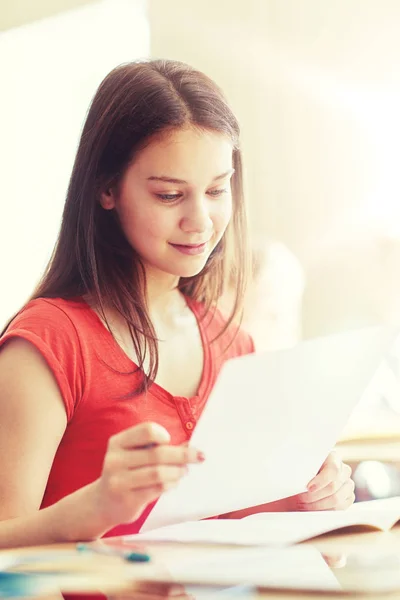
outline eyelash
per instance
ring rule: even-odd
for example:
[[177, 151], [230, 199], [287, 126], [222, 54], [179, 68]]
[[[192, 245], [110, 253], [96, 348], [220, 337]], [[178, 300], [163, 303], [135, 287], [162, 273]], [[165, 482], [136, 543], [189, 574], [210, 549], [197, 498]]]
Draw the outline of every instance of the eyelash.
[[[184, 195], [182, 194], [156, 194], [156, 196], [160, 199], [165, 202], [172, 202], [179, 199]], [[208, 193], [213, 197], [219, 197], [228, 192], [227, 191], [226, 189], [219, 189], [217, 190], [212, 190]]]

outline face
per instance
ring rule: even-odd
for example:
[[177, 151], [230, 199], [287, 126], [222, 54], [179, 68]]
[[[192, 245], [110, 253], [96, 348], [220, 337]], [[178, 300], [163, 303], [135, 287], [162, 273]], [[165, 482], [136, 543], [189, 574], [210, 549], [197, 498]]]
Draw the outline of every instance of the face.
[[139, 255], [147, 272], [168, 274], [175, 277], [190, 277], [200, 273], [211, 253], [221, 239], [231, 218], [232, 201], [230, 180], [233, 174], [232, 161], [232, 143], [220, 133], [186, 129], [176, 131], [153, 141], [139, 153], [127, 170], [119, 187], [118, 196], [113, 190], [103, 194], [101, 202], [104, 209], [116, 209], [124, 232], [129, 242]]

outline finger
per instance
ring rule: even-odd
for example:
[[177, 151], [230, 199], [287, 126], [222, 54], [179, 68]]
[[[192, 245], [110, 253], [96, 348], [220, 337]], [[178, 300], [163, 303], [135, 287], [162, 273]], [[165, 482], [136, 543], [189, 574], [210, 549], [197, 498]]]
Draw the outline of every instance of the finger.
[[109, 443], [109, 447], [119, 447], [127, 449], [138, 448], [142, 448], [150, 445], [169, 444], [170, 442], [170, 435], [166, 429], [156, 423], [150, 422], [145, 422], [125, 430], [111, 437]]
[[190, 464], [200, 463], [205, 460], [204, 454], [193, 447], [181, 446], [162, 445], [143, 450], [122, 450], [118, 448], [109, 450], [105, 458], [104, 469], [109, 472], [114, 472], [118, 470], [130, 470], [146, 466], [160, 465], [165, 464], [183, 466]]
[[311, 511], [328, 510], [342, 510], [349, 507], [353, 503], [355, 498], [354, 493], [354, 482], [351, 480], [347, 480], [338, 491], [331, 495], [313, 502], [299, 502], [298, 507], [299, 510]]
[[337, 465], [335, 466], [340, 467], [343, 463], [342, 459], [336, 451], [331, 451], [326, 458], [318, 472], [319, 474], [323, 468], [328, 466], [332, 466]]
[[148, 487], [133, 489], [135, 490], [129, 490], [134, 498], [135, 502], [141, 505], [145, 506], [157, 500], [162, 494], [168, 490], [176, 487], [179, 480], [177, 481], [172, 481], [168, 483], [161, 484]]
[[298, 496], [299, 501], [309, 503], [318, 501], [326, 497], [332, 496], [334, 494], [342, 487], [345, 482], [350, 480], [351, 470], [348, 466], [343, 464], [343, 467], [339, 475], [335, 480], [331, 481], [324, 487], [312, 492], [310, 491], [303, 493]]
[[[344, 464], [335, 453], [331, 453], [323, 464], [318, 474], [311, 480], [307, 486], [309, 492], [314, 492], [322, 488], [329, 484], [329, 483], [338, 479], [341, 475]], [[346, 465], [347, 469], [349, 469], [348, 465]]]
[[110, 477], [110, 487], [115, 491], [132, 490], [149, 487], [158, 486], [162, 487], [167, 484], [179, 481], [186, 473], [186, 469], [183, 467], [168, 465], [157, 465], [155, 466], [140, 468], [130, 471], [121, 472], [115, 475]]
[[298, 495], [298, 502], [311, 504], [309, 503], [317, 502], [325, 498], [327, 498], [333, 495], [340, 489], [344, 482], [339, 480], [329, 482], [325, 487], [315, 490], [317, 491], [312, 492], [305, 492]]
[[205, 459], [204, 454], [195, 448], [184, 446], [179, 446], [163, 445], [144, 450], [140, 450], [128, 453], [129, 459], [129, 469], [136, 468], [146, 465], [168, 464], [173, 465], [185, 466], [188, 464], [193, 464], [203, 462]]

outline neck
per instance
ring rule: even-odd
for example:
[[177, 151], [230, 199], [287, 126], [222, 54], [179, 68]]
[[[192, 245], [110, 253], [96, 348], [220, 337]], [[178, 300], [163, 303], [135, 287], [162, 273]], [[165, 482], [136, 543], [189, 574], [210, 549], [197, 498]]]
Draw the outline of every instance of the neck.
[[182, 311], [182, 304], [183, 298], [178, 288], [179, 278], [165, 273], [155, 272], [150, 269], [146, 268], [146, 295], [148, 308], [151, 315], [163, 317]]

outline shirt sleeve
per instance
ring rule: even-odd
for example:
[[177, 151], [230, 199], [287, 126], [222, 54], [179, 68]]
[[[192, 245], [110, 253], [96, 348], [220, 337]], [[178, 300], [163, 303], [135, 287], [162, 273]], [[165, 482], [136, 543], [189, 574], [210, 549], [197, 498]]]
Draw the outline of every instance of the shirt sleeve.
[[239, 334], [241, 338], [240, 342], [241, 344], [242, 351], [242, 355], [254, 353], [256, 351], [253, 337], [246, 331], [242, 329], [241, 329]]
[[0, 340], [0, 349], [9, 340], [13, 338], [21, 338], [31, 343], [40, 353], [46, 361], [55, 378], [64, 402], [68, 422], [70, 421], [83, 394], [84, 386], [84, 368], [78, 333], [72, 321], [65, 311], [49, 300], [41, 299], [30, 302], [12, 321]]

